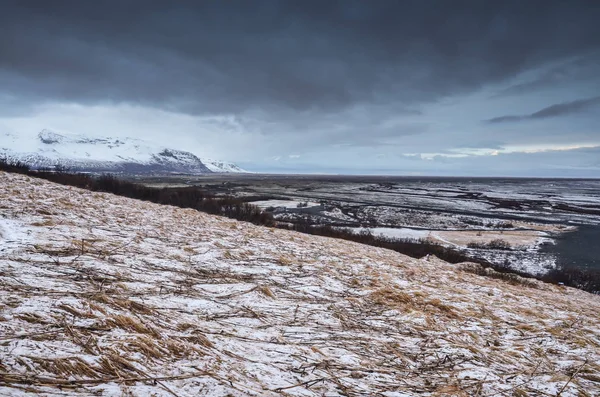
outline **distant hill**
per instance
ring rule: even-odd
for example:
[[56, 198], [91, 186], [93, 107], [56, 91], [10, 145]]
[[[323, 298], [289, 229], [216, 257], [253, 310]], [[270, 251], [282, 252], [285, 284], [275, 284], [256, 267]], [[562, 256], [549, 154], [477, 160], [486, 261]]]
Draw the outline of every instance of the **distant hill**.
[[132, 174], [167, 174], [178, 173], [189, 174], [246, 172], [234, 164], [218, 160], [202, 159], [190, 152], [176, 149], [159, 146], [143, 140], [126, 137], [121, 138], [107, 137], [94, 138], [82, 135], [61, 134], [45, 129], [34, 137], [24, 137], [8, 133], [0, 133], [0, 157], [21, 161], [35, 168], [46, 168], [58, 166], [65, 167], [71, 170], [87, 172], [106, 172]]

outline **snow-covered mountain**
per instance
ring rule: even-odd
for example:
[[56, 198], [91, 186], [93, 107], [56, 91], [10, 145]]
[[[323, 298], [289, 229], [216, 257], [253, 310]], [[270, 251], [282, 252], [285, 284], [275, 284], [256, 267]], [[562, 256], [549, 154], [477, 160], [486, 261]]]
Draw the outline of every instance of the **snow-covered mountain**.
[[215, 160], [204, 160], [189, 152], [170, 148], [162, 147], [143, 140], [131, 138], [114, 138], [108, 137], [94, 138], [81, 135], [61, 134], [48, 130], [44, 130], [35, 136], [24, 136], [8, 133], [0, 133], [0, 157], [22, 161], [36, 168], [42, 168], [53, 167], [58, 165], [76, 171], [129, 173], [144, 174], [162, 174], [177, 173], [192, 174], [216, 172], [246, 172], [234, 164]]
[[218, 173], [244, 173], [249, 172], [239, 167], [233, 163], [210, 159], [202, 158], [202, 161], [207, 168], [213, 172]]

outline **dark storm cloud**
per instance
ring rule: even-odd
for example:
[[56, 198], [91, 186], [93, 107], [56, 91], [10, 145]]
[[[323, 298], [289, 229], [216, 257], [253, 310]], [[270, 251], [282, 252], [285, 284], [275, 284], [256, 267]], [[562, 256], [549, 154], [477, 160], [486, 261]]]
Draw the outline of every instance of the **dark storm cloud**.
[[324, 112], [337, 111], [359, 104], [397, 102], [409, 106], [478, 89], [485, 85], [510, 79], [523, 71], [597, 49], [600, 35], [600, 3], [593, 1], [513, 1], [493, 2], [471, 1], [221, 1], [207, 2], [185, 1], [5, 1], [0, 2], [0, 86], [6, 92], [36, 101], [72, 101], [82, 103], [122, 102], [146, 105], [193, 114], [242, 111], [252, 109]]
[[404, 123], [387, 127], [374, 124], [362, 126], [362, 130], [353, 128], [343, 131], [331, 133], [320, 137], [319, 142], [323, 144], [327, 144], [351, 147], [351, 146], [362, 147], [380, 147], [403, 146], [403, 141], [395, 142], [398, 138], [403, 138], [408, 136], [419, 135], [429, 130], [429, 125], [421, 123], [414, 123], [412, 124]]
[[600, 67], [600, 51], [593, 52], [580, 56], [557, 65], [552, 66], [546, 70], [542, 71], [533, 78], [526, 81], [511, 85], [496, 93], [493, 97], [503, 97], [519, 95], [524, 95], [542, 89], [551, 88], [561, 84], [571, 84], [597, 78]]
[[490, 123], [500, 123], [517, 121], [542, 119], [568, 115], [582, 111], [600, 105], [600, 96], [596, 97], [583, 99], [552, 105], [530, 114], [526, 115], [507, 115], [493, 118], [486, 121]]

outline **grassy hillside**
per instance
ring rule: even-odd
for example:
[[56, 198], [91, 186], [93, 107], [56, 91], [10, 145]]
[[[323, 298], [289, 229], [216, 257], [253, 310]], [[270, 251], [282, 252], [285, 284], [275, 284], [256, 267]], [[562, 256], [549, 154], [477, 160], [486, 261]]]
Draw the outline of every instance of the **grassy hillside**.
[[19, 174], [0, 173], [0, 395], [27, 395], [288, 396], [470, 396], [521, 396], [530, 395], [593, 396], [600, 393], [600, 297], [578, 290], [515, 277], [505, 279], [474, 264], [453, 265], [432, 256], [416, 260], [390, 250], [340, 240], [259, 226], [199, 212], [65, 186]]

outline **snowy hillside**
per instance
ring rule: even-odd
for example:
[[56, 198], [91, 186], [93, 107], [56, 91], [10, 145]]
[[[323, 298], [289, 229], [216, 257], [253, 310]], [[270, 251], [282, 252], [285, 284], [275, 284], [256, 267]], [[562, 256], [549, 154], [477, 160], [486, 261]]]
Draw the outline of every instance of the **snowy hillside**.
[[233, 163], [210, 159], [202, 158], [202, 162], [206, 165], [207, 168], [213, 172], [218, 173], [244, 173], [249, 172], [239, 167]]
[[432, 257], [416, 260], [391, 251], [349, 242], [256, 226], [202, 213], [58, 185], [24, 176], [0, 173], [0, 396], [46, 395], [159, 396], [472, 396], [598, 396], [600, 392], [600, 297], [574, 289], [521, 280], [512, 283], [473, 274], [474, 264], [452, 265]]
[[190, 152], [158, 146], [142, 140], [130, 138], [93, 138], [80, 135], [59, 134], [48, 130], [43, 130], [36, 136], [25, 136], [6, 133], [0, 133], [0, 156], [22, 161], [36, 167], [52, 167], [56, 165], [60, 165], [74, 170], [98, 172], [149, 173], [181, 173], [192, 174], [212, 172], [245, 172], [233, 164], [211, 160], [207, 163]]

